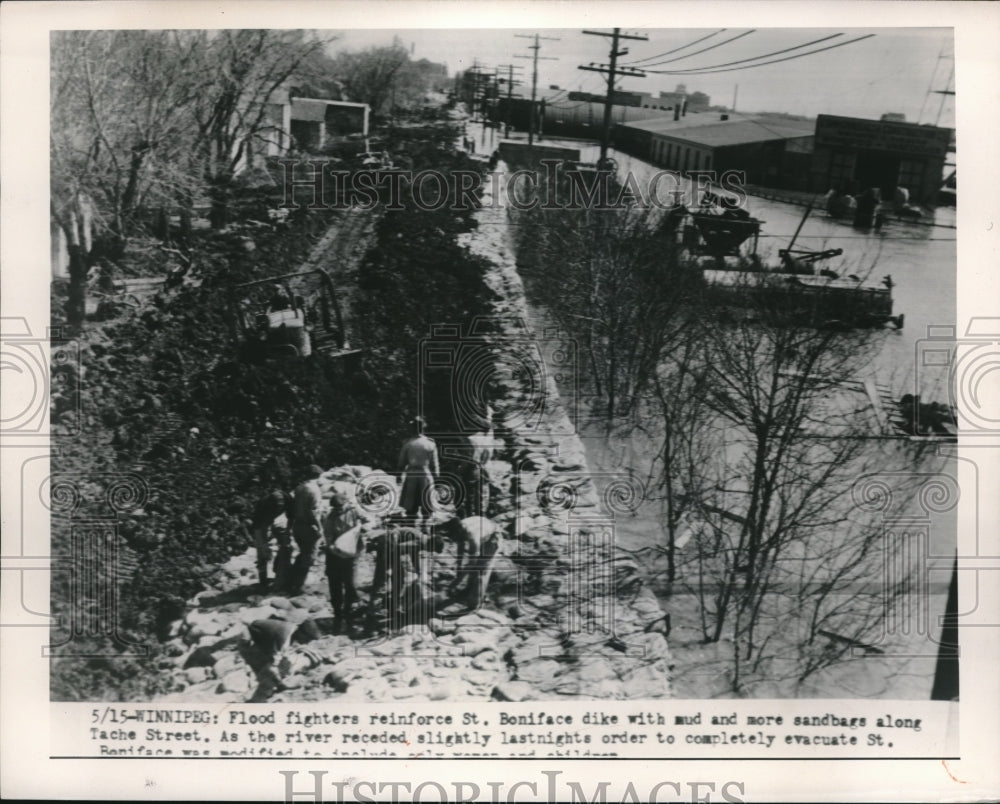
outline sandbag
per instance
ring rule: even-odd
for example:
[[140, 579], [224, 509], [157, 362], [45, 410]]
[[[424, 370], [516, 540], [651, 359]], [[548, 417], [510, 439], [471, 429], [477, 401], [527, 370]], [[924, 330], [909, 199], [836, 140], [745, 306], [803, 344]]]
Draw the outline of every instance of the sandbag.
[[361, 539], [361, 525], [359, 524], [346, 531], [336, 538], [332, 545], [328, 546], [329, 551], [334, 555], [340, 558], [354, 559], [357, 555]]

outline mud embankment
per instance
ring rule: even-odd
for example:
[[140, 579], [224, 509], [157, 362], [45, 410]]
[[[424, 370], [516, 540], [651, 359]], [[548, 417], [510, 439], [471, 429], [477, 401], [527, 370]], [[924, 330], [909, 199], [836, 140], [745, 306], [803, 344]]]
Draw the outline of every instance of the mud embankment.
[[[571, 419], [561, 405], [552, 371], [524, 366], [524, 354], [541, 340], [526, 329], [527, 304], [507, 238], [507, 212], [486, 200], [477, 215], [478, 231], [463, 237], [471, 252], [487, 261], [486, 283], [495, 293], [490, 326], [479, 342], [493, 357], [487, 370], [501, 393], [495, 403], [502, 418], [490, 467], [491, 513], [505, 533], [485, 604], [475, 612], [455, 605], [446, 592], [453, 575], [454, 546], [431, 560], [433, 601], [427, 622], [376, 634], [359, 623], [348, 633], [335, 633], [321, 560], [314, 565], [302, 594], [292, 597], [257, 594], [253, 548], [222, 565], [208, 588], [188, 602], [186, 614], [172, 624], [165, 652], [173, 658], [172, 688], [163, 701], [455, 700], [648, 699], [670, 697], [670, 657], [664, 633], [664, 614], [632, 557], [615, 549], [614, 523], [632, 504], [627, 486], [605, 478], [595, 485]], [[365, 483], [377, 470], [362, 466], [343, 466], [327, 470], [320, 482], [327, 491], [335, 481]], [[363, 600], [370, 589], [374, 559], [366, 553], [358, 559], [358, 584]], [[251, 639], [249, 626], [260, 620], [272, 620], [266, 645]]]

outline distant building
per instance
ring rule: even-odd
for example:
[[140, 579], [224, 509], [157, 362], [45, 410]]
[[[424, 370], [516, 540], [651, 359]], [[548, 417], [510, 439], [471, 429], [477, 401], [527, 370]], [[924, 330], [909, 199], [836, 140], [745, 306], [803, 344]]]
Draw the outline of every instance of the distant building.
[[617, 126], [614, 133], [616, 147], [661, 167], [684, 173], [695, 170], [744, 170], [747, 183], [790, 189], [807, 189], [813, 145], [813, 120], [763, 115], [752, 116], [702, 113], [688, 115], [677, 120], [670, 117], [635, 122]]
[[[688, 93], [684, 84], [678, 84], [674, 92], [661, 92], [657, 95], [647, 92], [616, 90], [613, 96], [613, 104], [617, 106], [637, 107], [656, 110], [669, 111], [682, 106], [686, 103], [689, 111], [704, 111], [710, 106], [710, 96], [700, 92]], [[570, 91], [567, 96], [567, 101], [574, 102], [604, 103], [606, 95], [579, 91]]]
[[368, 135], [370, 109], [367, 104], [335, 100], [297, 97], [284, 88], [274, 91], [265, 106], [264, 125], [258, 130], [248, 148], [249, 154], [237, 166], [236, 173], [257, 165], [259, 158], [282, 156], [288, 153], [293, 147], [300, 150], [320, 150], [333, 138], [353, 134]]
[[933, 207], [937, 202], [944, 166], [953, 138], [952, 129], [883, 119], [879, 121], [820, 114], [816, 122], [812, 185], [818, 191], [835, 188], [854, 193], [873, 187], [879, 187], [883, 198], [891, 198], [896, 187], [905, 187], [909, 192], [911, 202]]
[[[568, 100], [544, 103], [542, 129], [545, 134], [552, 136], [587, 138], [600, 138], [604, 117], [604, 100], [590, 102], [580, 101], [572, 101]], [[616, 104], [612, 106], [611, 119], [612, 126], [639, 121], [658, 118], [670, 113], [660, 109], [643, 106]], [[530, 100], [526, 108], [530, 110]]]
[[351, 134], [368, 135], [370, 106], [363, 103], [294, 97], [291, 101], [290, 120], [290, 133], [295, 146], [301, 150], [321, 150], [330, 139]]
[[690, 113], [685, 118], [661, 117], [618, 124], [613, 133], [615, 147], [659, 166], [681, 172], [710, 169], [720, 172], [728, 170], [745, 170], [747, 183], [771, 188], [823, 192], [834, 188], [854, 194], [878, 186], [883, 198], [892, 198], [896, 187], [907, 188], [911, 202], [933, 207], [937, 202], [948, 151], [954, 147], [954, 130], [896, 120], [891, 112], [878, 121], [821, 114], [815, 121], [776, 114], [753, 115]]

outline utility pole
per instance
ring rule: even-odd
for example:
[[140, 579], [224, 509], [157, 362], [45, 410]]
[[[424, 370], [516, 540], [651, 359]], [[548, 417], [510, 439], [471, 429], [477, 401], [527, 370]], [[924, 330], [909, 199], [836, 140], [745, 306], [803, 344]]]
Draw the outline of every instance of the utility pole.
[[469, 110], [474, 116], [475, 112], [475, 101], [478, 88], [479, 68], [478, 59], [474, 59], [473, 65], [468, 72], [472, 75], [471, 88], [466, 81], [466, 88], [468, 95], [466, 101], [469, 105]]
[[618, 49], [619, 41], [623, 39], [631, 40], [648, 41], [648, 36], [621, 34], [619, 28], [614, 28], [612, 33], [584, 30], [583, 34], [611, 37], [612, 41], [609, 64], [600, 64], [580, 65], [579, 69], [607, 74], [607, 93], [605, 101], [599, 167], [606, 162], [610, 137], [611, 119], [616, 75], [631, 77], [645, 77], [645, 72], [639, 69], [617, 65], [617, 57], [629, 54], [628, 48]]
[[479, 121], [482, 125], [481, 144], [485, 145], [488, 99], [490, 90], [491, 76], [485, 71], [489, 68], [478, 63], [477, 58], [469, 72], [472, 74], [471, 101], [471, 111], [473, 115], [473, 122], [477, 122], [475, 116], [478, 104], [480, 116]]
[[491, 102], [492, 111], [490, 123], [490, 147], [492, 152], [494, 146], [495, 129], [497, 124], [497, 116], [499, 100], [499, 66], [494, 69], [492, 98]]
[[935, 119], [935, 126], [939, 125], [941, 116], [948, 96], [955, 96], [955, 90], [950, 89], [952, 80], [954, 76], [955, 67], [953, 61], [947, 85], [950, 88], [943, 90], [934, 90], [935, 94], [941, 94], [942, 96], [937, 115]]
[[[553, 41], [559, 41], [559, 38], [547, 37], [542, 37], [537, 33], [533, 35], [521, 35], [515, 34], [516, 37], [534, 39], [534, 44], [528, 47], [534, 51], [533, 57], [533, 67], [531, 100], [529, 134], [529, 147], [533, 144], [536, 125], [536, 105], [538, 62], [540, 58], [547, 60], [556, 60], [556, 57], [540, 57], [538, 54], [540, 47], [539, 41], [542, 39]], [[518, 58], [530, 58], [527, 56], [517, 55]]]
[[514, 80], [514, 69], [521, 70], [520, 66], [510, 65], [501, 65], [500, 69], [508, 69], [508, 75], [507, 79], [499, 79], [502, 81], [506, 80], [507, 84], [507, 102], [504, 117], [504, 138], [510, 137], [510, 122], [513, 93], [513, 86], [522, 82]]
[[482, 133], [481, 138], [481, 144], [485, 147], [486, 137], [486, 129], [488, 122], [488, 118], [487, 114], [488, 110], [490, 85], [490, 77], [488, 73], [483, 73], [480, 77], [480, 82], [482, 89], [481, 114]]

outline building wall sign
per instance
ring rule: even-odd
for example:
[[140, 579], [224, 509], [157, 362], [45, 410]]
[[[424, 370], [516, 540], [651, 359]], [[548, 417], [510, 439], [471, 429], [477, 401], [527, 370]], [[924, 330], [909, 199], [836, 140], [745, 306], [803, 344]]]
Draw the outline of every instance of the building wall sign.
[[886, 121], [876, 121], [823, 115], [817, 117], [815, 140], [816, 147], [822, 147], [855, 150], [894, 152], [913, 156], [944, 157], [950, 147], [951, 133], [950, 129]]

